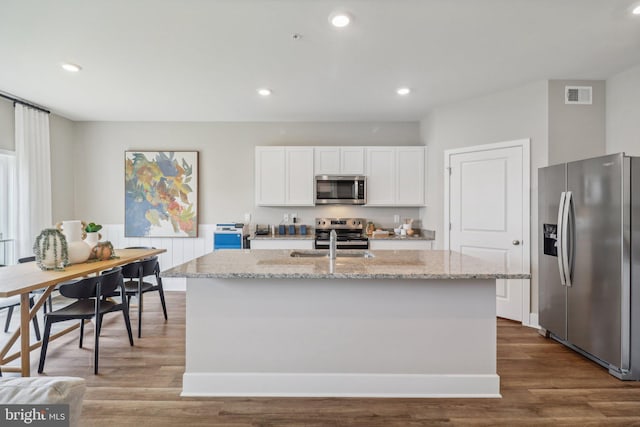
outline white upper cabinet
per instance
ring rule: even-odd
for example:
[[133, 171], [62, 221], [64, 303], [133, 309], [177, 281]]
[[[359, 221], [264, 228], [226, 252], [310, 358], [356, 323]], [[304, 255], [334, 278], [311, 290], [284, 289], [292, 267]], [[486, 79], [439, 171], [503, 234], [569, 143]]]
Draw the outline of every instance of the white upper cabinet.
[[314, 151], [313, 147], [288, 147], [285, 150], [286, 157], [285, 198], [285, 205], [306, 206], [312, 206], [315, 204], [314, 195], [314, 177], [313, 173], [314, 163]]
[[367, 147], [366, 153], [367, 161], [367, 206], [424, 206], [425, 194], [425, 147], [416, 146], [414, 147]]
[[257, 205], [284, 205], [285, 201], [285, 152], [284, 147], [255, 147], [255, 196]]
[[314, 161], [315, 169], [315, 175], [364, 175], [365, 151], [364, 147], [315, 147], [315, 157]]
[[315, 147], [314, 160], [315, 175], [336, 175], [340, 174], [340, 152], [339, 147]]
[[313, 174], [314, 154], [313, 147], [255, 147], [255, 193], [256, 205], [269, 206], [284, 206], [288, 205], [303, 206], [314, 206], [313, 192], [314, 178]]
[[393, 205], [395, 200], [395, 147], [368, 147], [366, 152], [367, 162], [367, 206], [386, 206]]
[[364, 147], [340, 147], [340, 156], [341, 174], [348, 175], [365, 175], [365, 151]]
[[328, 147], [290, 146], [264, 147], [255, 147], [255, 195], [256, 205], [265, 206], [314, 206], [314, 175], [364, 175], [367, 179], [367, 206], [425, 206], [425, 146], [392, 146], [382, 147], [372, 146]]
[[396, 150], [396, 179], [395, 183], [396, 189], [396, 193], [395, 204], [404, 206], [411, 205], [424, 205], [425, 199], [425, 151], [424, 147], [398, 147]]

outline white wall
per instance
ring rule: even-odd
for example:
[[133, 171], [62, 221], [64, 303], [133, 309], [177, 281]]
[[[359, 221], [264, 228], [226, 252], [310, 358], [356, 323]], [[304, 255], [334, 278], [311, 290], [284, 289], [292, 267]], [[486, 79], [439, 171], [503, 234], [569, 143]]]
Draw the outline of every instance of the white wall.
[[537, 168], [547, 165], [548, 149], [548, 85], [547, 81], [538, 81], [522, 87], [434, 109], [425, 118], [421, 123], [421, 138], [428, 147], [427, 187], [428, 202], [422, 216], [425, 228], [436, 230], [436, 248], [443, 248], [444, 196], [444, 151], [450, 149], [527, 138], [531, 138], [531, 268], [532, 274], [531, 289], [532, 312], [537, 312], [538, 289], [537, 282]]
[[50, 131], [52, 190], [52, 213], [54, 223], [67, 219], [73, 218], [75, 210], [75, 203], [74, 186], [76, 166], [74, 162], [73, 149], [74, 151], [74, 122], [59, 116], [52, 114], [50, 116]]
[[12, 102], [4, 98], [0, 98], [0, 149], [14, 151], [15, 147], [14, 140], [15, 136], [14, 127], [14, 108]]
[[246, 123], [144, 122], [76, 122], [75, 130], [74, 168], [75, 172], [75, 218], [106, 224], [122, 224], [124, 216], [124, 151], [129, 150], [196, 150], [200, 152], [199, 196], [199, 224], [244, 220], [244, 213], [251, 213], [253, 223], [280, 223], [283, 213], [296, 212], [302, 223], [310, 224], [316, 216], [360, 216], [385, 225], [393, 225], [393, 214], [397, 213], [404, 217], [419, 218], [419, 210], [415, 208], [363, 208], [343, 207], [307, 208], [271, 208], [254, 206], [254, 146], [259, 145], [421, 145], [418, 122], [392, 123], [334, 123], [326, 122], [304, 123]]
[[607, 139], [606, 144], [606, 153], [612, 153], [625, 152], [629, 155], [640, 156], [640, 64], [612, 77], [607, 80], [606, 119], [607, 123], [606, 132]]
[[[548, 117], [548, 164], [555, 164], [587, 158], [596, 157], [605, 154], [606, 124], [606, 99], [605, 80], [550, 80], [548, 91], [549, 106]], [[592, 104], [565, 104], [565, 86], [592, 86]]]

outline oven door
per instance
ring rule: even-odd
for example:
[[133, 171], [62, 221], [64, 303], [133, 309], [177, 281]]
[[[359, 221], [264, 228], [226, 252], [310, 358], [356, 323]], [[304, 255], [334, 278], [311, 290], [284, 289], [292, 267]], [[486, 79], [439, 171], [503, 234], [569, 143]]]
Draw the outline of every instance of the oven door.
[[357, 176], [316, 176], [315, 181], [315, 204], [319, 205], [334, 204], [339, 204], [360, 205], [366, 203], [366, 184], [365, 177]]

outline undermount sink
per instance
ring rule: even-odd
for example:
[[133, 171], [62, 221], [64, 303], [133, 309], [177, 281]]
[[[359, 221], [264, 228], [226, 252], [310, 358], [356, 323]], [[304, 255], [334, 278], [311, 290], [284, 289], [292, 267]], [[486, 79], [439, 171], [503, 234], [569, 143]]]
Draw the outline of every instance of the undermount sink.
[[328, 252], [324, 251], [320, 252], [310, 251], [292, 251], [290, 254], [291, 257], [316, 257], [318, 258], [323, 257], [328, 257]]
[[354, 251], [352, 250], [348, 252], [343, 252], [337, 251], [337, 257], [343, 257], [362, 258], [373, 258], [374, 254], [368, 251]]
[[[298, 257], [302, 258], [306, 257], [317, 258], [328, 257], [328, 251], [299, 250], [295, 250], [290, 253], [290, 257]], [[360, 251], [354, 250], [344, 251], [338, 250], [335, 255], [339, 258], [343, 257], [360, 258], [373, 258], [374, 256], [371, 252], [367, 251]]]

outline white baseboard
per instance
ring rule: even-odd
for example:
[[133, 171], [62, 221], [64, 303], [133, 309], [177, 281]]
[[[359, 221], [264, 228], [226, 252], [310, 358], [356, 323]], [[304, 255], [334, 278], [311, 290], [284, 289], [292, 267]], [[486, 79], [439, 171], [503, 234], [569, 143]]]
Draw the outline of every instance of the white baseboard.
[[480, 375], [457, 375], [383, 374], [365, 374], [245, 373], [185, 373], [183, 377], [183, 389], [181, 396], [187, 397], [200, 396], [270, 396], [293, 397], [369, 397], [392, 398], [499, 398], [500, 377], [494, 374]]
[[163, 277], [162, 279], [163, 289], [166, 291], [186, 291], [186, 278], [175, 278]]
[[527, 326], [532, 327], [530, 328], [540, 329], [538, 314], [539, 313], [530, 313], [529, 318], [530, 322]]

